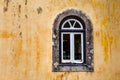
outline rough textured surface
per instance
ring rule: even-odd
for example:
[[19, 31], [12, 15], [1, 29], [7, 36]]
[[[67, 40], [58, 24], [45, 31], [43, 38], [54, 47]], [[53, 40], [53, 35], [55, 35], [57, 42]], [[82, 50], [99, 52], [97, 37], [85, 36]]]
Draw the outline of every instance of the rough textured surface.
[[[120, 36], [119, 38], [120, 30], [120, 0], [0, 0], [0, 80], [120, 80]], [[60, 73], [52, 72], [52, 25], [57, 15], [57, 14], [69, 8], [75, 8], [84, 12], [89, 16], [92, 22], [94, 31], [94, 72], [61, 72]], [[39, 7], [41, 7], [42, 11], [39, 15], [38, 12]], [[18, 6], [21, 5], [21, 8]]]

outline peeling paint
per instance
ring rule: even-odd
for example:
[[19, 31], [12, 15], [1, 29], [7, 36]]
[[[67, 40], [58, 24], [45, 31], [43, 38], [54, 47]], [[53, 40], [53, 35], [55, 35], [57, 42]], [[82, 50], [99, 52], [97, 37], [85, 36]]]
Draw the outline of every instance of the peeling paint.
[[3, 9], [5, 13], [8, 9], [6, 7], [3, 8]]
[[3, 9], [5, 13], [7, 10], [8, 12], [8, 8], [10, 0], [4, 0], [5, 5]]
[[42, 12], [42, 8], [41, 7], [37, 8], [38, 15], [39, 14]]
[[21, 5], [19, 5], [18, 8], [18, 12], [21, 13]]
[[25, 0], [25, 5], [27, 5], [27, 0]]
[[19, 33], [19, 34], [22, 39], [22, 32]]
[[25, 16], [26, 20], [28, 17], [26, 14]]

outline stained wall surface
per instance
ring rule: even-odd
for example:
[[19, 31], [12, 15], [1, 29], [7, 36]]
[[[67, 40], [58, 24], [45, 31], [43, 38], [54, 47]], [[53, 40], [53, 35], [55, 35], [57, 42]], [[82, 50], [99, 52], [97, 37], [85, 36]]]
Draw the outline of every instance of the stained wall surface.
[[[120, 67], [120, 36], [119, 38], [120, 30], [120, 0], [0, 0], [0, 80], [120, 80]], [[71, 9], [71, 8], [79, 10], [81, 10], [89, 16], [92, 22], [94, 31], [94, 72], [52, 72], [52, 29], [54, 20], [58, 14], [67, 9]]]

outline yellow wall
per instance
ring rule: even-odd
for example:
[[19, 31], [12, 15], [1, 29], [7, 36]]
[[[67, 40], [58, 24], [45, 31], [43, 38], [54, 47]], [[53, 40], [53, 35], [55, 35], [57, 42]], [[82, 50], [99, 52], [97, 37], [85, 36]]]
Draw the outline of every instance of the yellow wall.
[[[120, 0], [0, 0], [0, 80], [120, 80], [120, 26]], [[72, 8], [76, 9], [81, 10], [87, 14], [90, 18], [93, 24], [94, 32], [94, 72], [61, 72], [55, 73], [57, 72], [52, 72], [52, 25], [57, 15], [58, 14], [63, 11], [70, 8]]]

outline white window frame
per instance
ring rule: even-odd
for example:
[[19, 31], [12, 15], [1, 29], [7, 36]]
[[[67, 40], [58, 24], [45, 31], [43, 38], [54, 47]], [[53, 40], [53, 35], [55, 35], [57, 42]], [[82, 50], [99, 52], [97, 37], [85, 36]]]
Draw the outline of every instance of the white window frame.
[[[65, 21], [62, 26], [62, 29], [76, 29], [74, 30], [79, 29], [83, 29], [83, 27], [81, 23], [76, 19], [69, 19]], [[64, 25], [68, 22], [70, 26], [70, 28], [64, 28]], [[74, 28], [76, 21], [80, 26], [80, 28]], [[73, 27], [70, 22], [71, 21], [75, 21], [73, 25]]]
[[[61, 53], [62, 51], [61, 57], [62, 63], [83, 63], [83, 46], [84, 48], [83, 43], [83, 33], [81, 32], [62, 32], [61, 35], [62, 35], [61, 38]], [[82, 30], [83, 28], [82, 24], [80, 23], [81, 22], [76, 19], [69, 19], [65, 21], [62, 25], [62, 30]], [[74, 34], [81, 34], [81, 49], [82, 47], [81, 51], [82, 55], [81, 53], [82, 56], [81, 59], [82, 57], [81, 61], [77, 60], [74, 59], [74, 47], [75, 49], [74, 44]], [[70, 60], [64, 60], [63, 57], [63, 34], [70, 34]], [[64, 26], [68, 21], [70, 28], [64, 28]], [[74, 27], [77, 21], [78, 25], [79, 23], [80, 28], [74, 28]], [[73, 26], [70, 21], [74, 21], [74, 22]]]
[[[61, 35], [61, 54], [62, 52], [61, 57], [62, 63], [83, 63], [84, 59], [82, 58], [84, 58], [83, 53], [83, 46], [84, 48], [83, 43], [83, 33], [79, 32], [62, 32]], [[64, 60], [63, 57], [63, 34], [70, 34], [70, 60]], [[80, 34], [81, 36], [81, 53], [82, 57], [81, 55], [81, 60], [75, 60], [74, 57], [75, 53], [74, 52], [74, 47], [75, 49], [74, 44], [74, 35], [76, 34]]]

